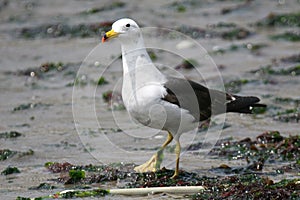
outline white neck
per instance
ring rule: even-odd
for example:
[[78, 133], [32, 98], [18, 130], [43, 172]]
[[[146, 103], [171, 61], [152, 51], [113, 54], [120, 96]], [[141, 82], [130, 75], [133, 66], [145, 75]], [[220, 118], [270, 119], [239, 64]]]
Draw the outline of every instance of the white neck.
[[130, 97], [134, 96], [134, 101], [138, 103], [136, 92], [142, 88], [142, 87], [151, 85], [159, 83], [164, 83], [166, 79], [164, 75], [160, 72], [152, 62], [145, 48], [142, 37], [136, 37], [134, 40], [129, 40], [122, 43], [122, 51], [123, 73], [123, 80], [122, 95], [125, 105], [128, 105]]
[[122, 52], [123, 74], [123, 78], [130, 76], [131, 82], [136, 80], [140, 78], [144, 82], [158, 81], [163, 79], [164, 75], [160, 72], [152, 62], [148, 53], [145, 47], [142, 36], [140, 34], [140, 36], [135, 38], [135, 39], [122, 42]]
[[146, 56], [148, 61], [151, 62], [151, 60], [144, 46], [145, 46], [144, 43], [143, 39], [141, 36], [131, 41], [126, 41], [122, 42], [122, 47], [121, 45], [122, 51], [122, 55], [123, 71], [123, 75], [127, 74], [129, 72], [134, 72], [136, 67], [136, 62], [139, 56], [144, 55]]

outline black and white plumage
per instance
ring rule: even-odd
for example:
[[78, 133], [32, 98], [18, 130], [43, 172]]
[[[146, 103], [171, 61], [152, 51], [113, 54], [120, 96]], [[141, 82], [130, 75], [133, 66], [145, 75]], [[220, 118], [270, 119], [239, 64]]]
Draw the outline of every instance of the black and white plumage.
[[116, 21], [112, 26], [112, 30], [108, 32], [103, 36], [102, 41], [103, 42], [116, 37], [120, 40], [122, 51], [123, 75], [122, 97], [127, 110], [134, 119], [145, 126], [162, 130], [168, 131], [168, 138], [161, 148], [149, 161], [142, 165], [135, 168], [137, 172], [155, 171], [160, 168], [161, 159], [161, 155], [164, 149], [174, 138], [176, 142], [176, 167], [173, 177], [178, 176], [180, 151], [180, 145], [179, 138], [182, 133], [189, 131], [197, 127], [199, 122], [208, 119], [213, 115], [221, 114], [226, 112], [251, 113], [252, 108], [266, 106], [262, 104], [258, 104], [259, 98], [250, 96], [248, 97], [242, 97], [207, 88], [195, 82], [183, 79], [168, 77], [161, 73], [152, 62], [145, 48], [140, 29], [136, 22], [127, 18]]

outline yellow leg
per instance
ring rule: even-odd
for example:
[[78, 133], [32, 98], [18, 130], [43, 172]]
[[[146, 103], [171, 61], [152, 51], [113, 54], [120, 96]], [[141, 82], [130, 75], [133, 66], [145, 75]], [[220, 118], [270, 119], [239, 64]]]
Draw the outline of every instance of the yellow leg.
[[177, 177], [178, 177], [179, 173], [179, 164], [180, 156], [181, 148], [179, 140], [176, 142], [175, 154], [176, 152], [176, 165], [174, 174], [171, 178], [173, 179]]
[[171, 133], [169, 131], [168, 133], [168, 138], [167, 139], [162, 146], [161, 149], [164, 149], [173, 139], [173, 137]]
[[150, 159], [150, 160], [143, 164], [134, 168], [135, 171], [138, 172], [147, 172], [151, 171], [154, 172], [158, 170], [159, 169], [163, 159], [163, 152], [164, 150], [167, 146], [173, 139], [172, 133], [168, 132], [168, 137], [167, 139], [161, 147], [158, 152], [153, 155]]

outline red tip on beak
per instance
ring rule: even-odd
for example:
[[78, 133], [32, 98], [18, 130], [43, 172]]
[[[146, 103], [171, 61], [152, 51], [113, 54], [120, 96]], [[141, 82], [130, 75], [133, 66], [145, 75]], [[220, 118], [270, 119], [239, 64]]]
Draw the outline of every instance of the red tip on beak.
[[102, 40], [101, 40], [103, 44], [108, 38], [106, 34], [102, 37]]

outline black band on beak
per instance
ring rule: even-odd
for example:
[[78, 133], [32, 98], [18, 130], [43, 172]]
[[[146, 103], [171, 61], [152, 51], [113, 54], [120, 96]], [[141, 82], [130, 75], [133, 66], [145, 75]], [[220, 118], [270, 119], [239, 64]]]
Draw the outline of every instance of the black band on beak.
[[108, 38], [106, 34], [104, 34], [104, 36], [102, 38], [102, 43], [104, 43]]

